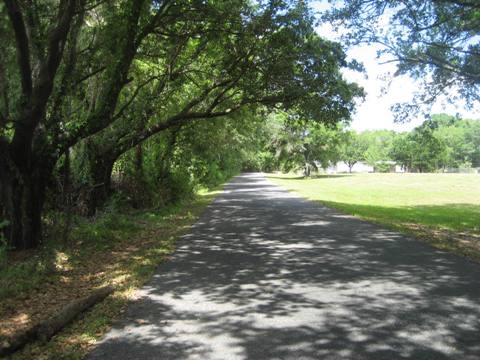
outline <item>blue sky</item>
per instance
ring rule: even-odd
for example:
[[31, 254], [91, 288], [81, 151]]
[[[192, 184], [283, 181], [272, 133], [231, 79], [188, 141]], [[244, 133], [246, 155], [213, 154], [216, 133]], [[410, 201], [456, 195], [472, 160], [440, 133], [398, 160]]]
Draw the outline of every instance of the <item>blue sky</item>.
[[[376, 58], [376, 53], [379, 48], [374, 45], [362, 45], [347, 50], [348, 56], [363, 63], [366, 70], [365, 74], [347, 70], [343, 71], [347, 80], [354, 81], [363, 86], [367, 94], [364, 102], [357, 106], [357, 111], [352, 117], [351, 127], [358, 131], [377, 129], [389, 129], [397, 131], [407, 131], [422, 123], [424, 119], [418, 118], [403, 124], [396, 124], [389, 106], [399, 102], [408, 101], [417, 87], [414, 80], [408, 76], [392, 77], [395, 70], [395, 64], [382, 64], [382, 60]], [[480, 112], [470, 111], [465, 110], [462, 103], [453, 104], [445, 104], [445, 98], [440, 98], [433, 106], [432, 113], [447, 113], [453, 115], [457, 114], [465, 118], [480, 118]], [[323, 37], [333, 40], [338, 40], [340, 35], [328, 24], [323, 24], [317, 28], [317, 32]], [[325, 0], [312, 2], [313, 8], [318, 12], [326, 9], [330, 6]]]

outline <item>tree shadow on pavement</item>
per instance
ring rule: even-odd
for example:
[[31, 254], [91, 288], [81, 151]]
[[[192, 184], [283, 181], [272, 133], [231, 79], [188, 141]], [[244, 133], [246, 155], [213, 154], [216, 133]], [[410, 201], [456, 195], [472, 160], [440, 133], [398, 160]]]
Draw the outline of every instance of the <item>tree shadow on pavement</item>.
[[139, 292], [139, 299], [129, 307], [125, 316], [90, 355], [90, 359], [415, 359], [478, 359], [480, 355], [480, 306], [479, 265], [451, 254], [436, 250], [419, 242], [295, 196], [274, 186], [258, 174], [244, 174], [227, 185], [224, 193], [215, 200], [187, 235], [181, 239], [171, 261], [160, 266], [151, 283]]

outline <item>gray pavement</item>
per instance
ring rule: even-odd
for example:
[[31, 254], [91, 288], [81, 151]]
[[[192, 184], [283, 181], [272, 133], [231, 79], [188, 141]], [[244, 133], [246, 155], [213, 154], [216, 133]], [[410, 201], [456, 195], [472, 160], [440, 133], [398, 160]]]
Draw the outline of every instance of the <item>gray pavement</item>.
[[139, 292], [137, 301], [133, 302], [125, 314], [90, 355], [89, 359], [386, 359], [441, 359], [480, 360], [480, 266], [463, 258], [434, 249], [420, 242], [294, 196], [269, 182], [260, 174], [244, 174], [235, 178], [225, 187], [225, 191], [212, 203], [187, 235], [180, 240], [171, 261], [160, 266], [152, 281]]

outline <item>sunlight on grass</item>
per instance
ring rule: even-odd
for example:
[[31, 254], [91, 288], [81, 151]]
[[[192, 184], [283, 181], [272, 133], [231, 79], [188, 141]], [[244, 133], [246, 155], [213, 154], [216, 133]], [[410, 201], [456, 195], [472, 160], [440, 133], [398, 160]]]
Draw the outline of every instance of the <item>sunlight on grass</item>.
[[307, 179], [294, 175], [270, 174], [269, 179], [279, 185], [302, 196], [359, 217], [417, 235], [423, 238], [435, 246], [480, 259], [480, 176], [475, 174], [351, 174], [325, 175]]
[[355, 174], [351, 175], [320, 176], [310, 179], [302, 179], [288, 175], [270, 175], [270, 179], [278, 184], [307, 198], [321, 202], [346, 211], [350, 213], [394, 221], [405, 221], [454, 230], [466, 230], [479, 231], [480, 207], [480, 176], [467, 174]]

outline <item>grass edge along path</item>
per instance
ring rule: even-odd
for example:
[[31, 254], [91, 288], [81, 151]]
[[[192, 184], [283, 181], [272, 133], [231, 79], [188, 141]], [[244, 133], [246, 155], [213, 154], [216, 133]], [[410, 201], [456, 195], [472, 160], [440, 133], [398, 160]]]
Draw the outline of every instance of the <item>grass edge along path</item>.
[[[83, 359], [99, 339], [108, 331], [115, 319], [119, 317], [130, 301], [134, 300], [136, 291], [152, 277], [158, 265], [167, 259], [175, 248], [175, 242], [181, 235], [185, 234], [193, 223], [197, 220], [204, 210], [214, 199], [224, 186], [220, 186], [214, 190], [201, 192], [193, 199], [159, 212], [143, 212], [135, 216], [135, 221], [138, 226], [134, 233], [128, 233], [123, 239], [116, 239], [119, 245], [92, 250], [87, 250], [76, 259], [79, 263], [91, 258], [91, 265], [95, 268], [95, 260], [107, 263], [108, 266], [99, 266], [99, 272], [85, 275], [91, 277], [97, 277], [100, 281], [95, 282], [96, 286], [113, 285], [116, 289], [114, 293], [85, 313], [80, 316], [45, 344], [37, 342], [32, 343], [10, 356], [10, 359]], [[114, 254], [115, 259], [102, 261], [107, 252]], [[26, 294], [31, 300], [35, 303], [34, 295]]]
[[[447, 229], [425, 224], [414, 220], [406, 221], [394, 217], [386, 212], [381, 217], [369, 211], [367, 206], [359, 204], [336, 201], [331, 201], [317, 198], [321, 195], [313, 195], [306, 189], [299, 188], [298, 181], [313, 180], [317, 178], [304, 179], [298, 175], [286, 174], [265, 174], [268, 179], [275, 184], [297, 195], [339, 211], [345, 214], [352, 215], [362, 219], [385, 227], [413, 237], [430, 245], [438, 249], [454, 253], [460, 256], [465, 257], [480, 263], [480, 232], [466, 229], [459, 230]], [[290, 180], [297, 182], [293, 184]], [[329, 175], [325, 177], [335, 177]], [[444, 206], [448, 207], [448, 203]]]

